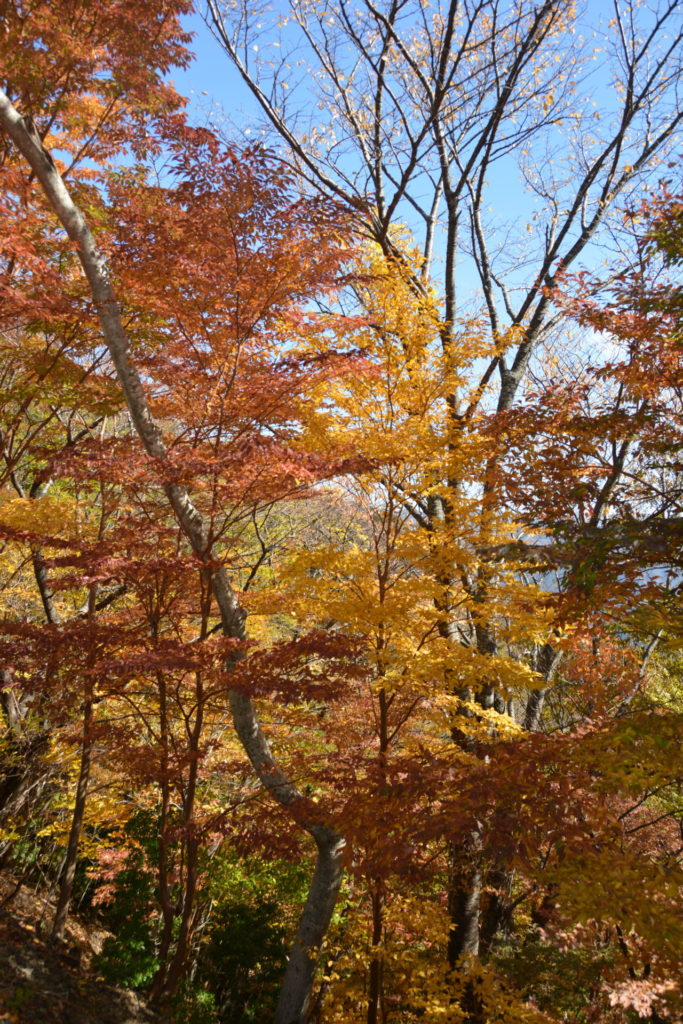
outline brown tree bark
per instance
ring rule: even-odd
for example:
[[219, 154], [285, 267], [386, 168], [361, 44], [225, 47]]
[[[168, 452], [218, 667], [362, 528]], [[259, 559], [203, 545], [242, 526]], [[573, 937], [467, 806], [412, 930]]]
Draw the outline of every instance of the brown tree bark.
[[67, 847], [60, 875], [58, 899], [51, 934], [52, 940], [62, 940], [68, 916], [77, 862], [78, 849], [85, 812], [92, 761], [93, 741], [92, 736], [93, 716], [93, 703], [92, 696], [88, 696], [85, 702], [83, 717], [83, 732], [81, 756], [75, 802]]

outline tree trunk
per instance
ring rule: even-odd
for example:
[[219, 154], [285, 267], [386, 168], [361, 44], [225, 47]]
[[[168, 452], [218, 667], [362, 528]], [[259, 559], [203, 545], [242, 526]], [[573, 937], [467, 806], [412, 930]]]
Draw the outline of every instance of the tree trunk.
[[317, 852], [316, 866], [306, 902], [291, 951], [274, 1018], [274, 1024], [306, 1024], [319, 947], [328, 929], [341, 883], [344, 840], [332, 830], [320, 825], [316, 836]]
[[379, 949], [382, 940], [384, 901], [384, 897], [381, 879], [373, 879], [372, 900], [372, 947], [373, 951], [370, 964], [367, 1018], [367, 1024], [377, 1024], [384, 1016], [381, 1012], [381, 1007], [383, 991], [383, 975], [384, 961]]
[[[157, 1000], [172, 996], [184, 975], [192, 933], [195, 907], [195, 899], [198, 877], [198, 865], [199, 845], [194, 818], [199, 766], [199, 749], [204, 717], [204, 693], [201, 673], [196, 674], [196, 697], [197, 705], [196, 716], [190, 738], [191, 758], [187, 790], [183, 800], [183, 831], [185, 847], [185, 877], [180, 925], [175, 952], [167, 972], [160, 967], [159, 981], [155, 980], [150, 998]], [[163, 708], [165, 716], [165, 686], [162, 691], [164, 695]]]
[[552, 684], [562, 658], [562, 651], [558, 651], [550, 643], [546, 643], [541, 647], [537, 649], [533, 658], [533, 668], [541, 674], [545, 682], [545, 686], [530, 693], [527, 700], [524, 715], [523, 724], [525, 731], [536, 731], [539, 727], [541, 715], [548, 689]]
[[479, 952], [479, 924], [481, 904], [482, 876], [477, 850], [480, 845], [480, 833], [475, 830], [470, 838], [470, 850], [466, 851], [475, 855], [464, 871], [462, 865], [463, 850], [459, 847], [451, 848], [452, 871], [448, 896], [448, 906], [451, 925], [448, 944], [448, 961], [451, 969], [455, 969], [463, 956], [477, 956]]
[[84, 709], [82, 750], [75, 802], [67, 848], [60, 877], [59, 893], [51, 937], [56, 940], [62, 939], [69, 911], [77, 862], [78, 849], [86, 804], [91, 765], [93, 743], [92, 739], [93, 703], [91, 696], [86, 701]]
[[489, 872], [486, 879], [486, 887], [488, 891], [486, 895], [481, 915], [479, 956], [483, 959], [487, 958], [496, 937], [501, 930], [506, 930], [510, 924], [512, 911], [515, 905], [511, 897], [514, 872], [500, 867], [493, 867]]
[[175, 909], [171, 900], [168, 882], [168, 792], [162, 794], [162, 808], [161, 825], [159, 838], [158, 871], [158, 889], [163, 922], [161, 938], [158, 953], [160, 963], [149, 990], [149, 999], [151, 1003], [156, 1002], [160, 997], [164, 987], [169, 965], [169, 952], [171, 945], [175, 916]]
[[175, 992], [186, 971], [187, 960], [194, 924], [195, 898], [198, 874], [198, 857], [199, 845], [196, 840], [192, 839], [187, 842], [186, 851], [186, 870], [182, 913], [178, 937], [175, 952], [159, 994], [163, 998], [170, 998]]
[[[157, 886], [163, 921], [161, 938], [158, 953], [160, 963], [151, 985], [149, 996], [150, 1002], [155, 1002], [161, 994], [165, 981], [169, 964], [169, 956], [176, 913], [171, 897], [169, 882], [169, 846], [168, 839], [171, 796], [169, 777], [169, 745], [166, 678], [163, 672], [157, 672], [156, 676], [159, 695], [159, 739], [161, 751], [161, 771], [160, 775], [161, 807], [157, 864]], [[152, 622], [152, 635], [156, 638], [156, 623]]]

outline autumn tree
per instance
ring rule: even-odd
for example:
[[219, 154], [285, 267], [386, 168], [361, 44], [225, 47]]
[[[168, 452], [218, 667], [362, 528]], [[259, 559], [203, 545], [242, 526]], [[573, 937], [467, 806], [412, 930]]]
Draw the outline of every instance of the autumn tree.
[[[385, 269], [378, 250], [355, 285], [369, 316], [356, 330], [370, 366], [365, 373], [326, 386], [308, 428], [319, 448], [352, 442], [376, 467], [348, 485], [348, 527], [298, 551], [286, 576], [298, 618], [365, 637], [368, 678], [343, 706], [320, 713], [327, 763], [318, 769], [320, 791], [336, 793], [340, 826], [355, 850], [348, 883], [354, 895], [325, 986], [328, 1019], [383, 1019], [450, 1005], [456, 996], [471, 1019], [489, 1019], [504, 1001], [507, 1019], [530, 1014], [500, 980], [501, 964], [514, 987], [524, 979], [524, 955], [501, 956], [521, 912], [545, 927], [537, 956], [551, 961], [565, 942], [575, 959], [610, 963], [609, 980], [593, 994], [593, 1011], [615, 1021], [637, 1005], [675, 1016], [678, 997], [671, 958], [681, 939], [674, 921], [679, 878], [680, 761], [674, 739], [681, 716], [676, 682], [665, 695], [659, 687], [656, 651], [664, 636], [676, 644], [678, 616], [675, 576], [679, 562], [676, 476], [680, 409], [680, 354], [677, 294], [662, 276], [652, 233], [636, 241], [636, 265], [601, 296], [584, 278], [564, 284], [577, 295], [555, 298], [567, 313], [603, 332], [610, 357], [592, 366], [581, 353], [554, 368], [516, 410], [475, 414], [452, 449], [441, 416], [456, 375], [462, 388], [489, 341], [481, 319], [458, 322], [458, 369], [449, 372], [429, 348], [439, 308], [416, 297], [406, 267]], [[457, 962], [470, 970], [449, 976], [442, 959], [449, 945], [449, 924], [436, 894], [465, 875], [477, 908], [478, 959]], [[419, 498], [434, 486], [435, 470], [446, 464], [462, 484], [450, 494], [449, 522], [427, 530]], [[649, 899], [658, 904], [657, 920], [668, 921], [657, 953], [645, 918]], [[497, 650], [481, 651], [477, 637], [482, 622], [496, 630]], [[459, 651], [440, 627], [443, 607], [450, 607]], [[645, 881], [652, 870], [668, 878], [659, 898]], [[612, 853], [615, 870], [631, 877], [628, 896], [607, 868]], [[484, 682], [493, 692], [489, 707], [471, 697]], [[456, 551], [460, 577], [448, 575]], [[484, 578], [485, 591], [474, 590], [470, 580]]]
[[[535, 375], [566, 324], [565, 312], [552, 302], [552, 289], [559, 276], [581, 260], [599, 259], [596, 243], [611, 236], [628, 249], [628, 235], [618, 233], [620, 205], [670, 153], [680, 121], [681, 25], [679, 4], [663, 3], [650, 8], [615, 4], [601, 21], [590, 19], [588, 9], [566, 4], [510, 4], [496, 3], [319, 5], [293, 2], [277, 21], [266, 8], [209, 2], [208, 23], [259, 103], [296, 169], [310, 188], [352, 203], [367, 234], [379, 246], [387, 262], [409, 267], [414, 291], [424, 297], [434, 288], [443, 308], [432, 338], [448, 368], [459, 367], [459, 322], [472, 309], [471, 284], [480, 290], [489, 349], [445, 401], [444, 425], [449, 453], [461, 451], [473, 420], [481, 409], [513, 410], [531, 373]], [[506, 645], [498, 624], [484, 612], [499, 563], [488, 560], [470, 573], [467, 587], [480, 612], [470, 621], [474, 639], [464, 641], [447, 598], [439, 628], [455, 645], [495, 659]], [[448, 454], [427, 485], [398, 490], [395, 497], [427, 531], [451, 530], [463, 479], [450, 471]], [[449, 955], [451, 963], [480, 949], [480, 874], [474, 869], [470, 882], [450, 894], [454, 927]], [[489, 509], [500, 508], [493, 454], [483, 452], [479, 481], [481, 504], [468, 540], [479, 548], [499, 547], [499, 540], [481, 534]], [[551, 685], [563, 652], [552, 629], [519, 655]], [[504, 697], [485, 671], [474, 682], [470, 694], [483, 711], [504, 710]], [[529, 694], [523, 717], [530, 729], [538, 727], [545, 685]], [[416, 266], [406, 255], [395, 227], [402, 221], [410, 226], [421, 256]], [[457, 592], [464, 568], [455, 561], [441, 570], [441, 583]], [[514, 220], [507, 215], [508, 204], [516, 206]], [[505, 181], [506, 201], [497, 198]]]
[[[300, 834], [312, 836], [318, 856], [276, 1012], [276, 1021], [341, 1020], [535, 1018], [513, 929], [520, 919], [547, 959], [566, 948], [599, 950], [613, 973], [590, 1005], [607, 1021], [635, 1007], [676, 1014], [676, 921], [679, 710], [657, 651], [675, 608], [681, 309], [677, 292], [651, 285], [657, 258], [679, 259], [677, 200], [664, 201], [642, 243], [618, 204], [668, 150], [677, 124], [677, 5], [615, 13], [603, 45], [614, 56], [612, 106], [594, 111], [577, 99], [594, 62], [576, 41], [583, 15], [550, 1], [538, 7], [485, 3], [448, 8], [296, 5], [282, 24], [281, 50], [304, 36], [327, 122], [300, 135], [281, 66], [255, 57], [252, 8], [211, 9], [215, 27], [291, 150], [296, 172], [254, 147], [243, 154], [188, 123], [161, 73], [185, 53], [174, 10], [149, 8], [139, 27], [146, 65], [127, 47], [132, 7], [108, 5], [102, 22], [66, 5], [61, 17], [40, 6], [26, 19], [12, 7], [10, 44], [24, 55], [24, 73], [1, 94], [8, 251], [3, 363], [12, 388], [2, 411], [6, 479], [16, 494], [0, 514], [9, 565], [3, 708], [16, 747], [30, 697], [80, 745], [79, 783], [66, 868], [75, 865], [93, 769], [120, 795], [124, 778], [160, 819], [154, 882], [162, 929], [154, 996], [167, 997], [188, 970], [197, 920], [200, 856], [256, 782], [276, 801], [239, 809], [235, 843], [301, 853]], [[488, 182], [518, 159], [531, 193], [523, 265], [486, 222]], [[636, 262], [605, 303], [599, 281], [559, 279], [610, 229]], [[332, 479], [315, 498], [330, 516], [300, 544], [281, 530], [275, 557], [268, 527], [320, 482]], [[323, 953], [327, 969], [310, 998], [345, 864], [348, 890]], [[224, 735], [227, 706], [253, 771], [247, 773]], [[570, 320], [607, 338], [592, 352], [578, 333], [562, 348]], [[481, 309], [461, 300], [468, 267], [479, 275]], [[565, 161], [525, 162], [557, 144]], [[351, 218], [364, 240], [349, 248]]]
[[[44, 217], [44, 209], [32, 200], [31, 181], [3, 147], [2, 163], [3, 271], [3, 367], [6, 383], [2, 416], [3, 476], [20, 498], [14, 513], [14, 528], [27, 527], [34, 578], [46, 623], [53, 627], [83, 614], [84, 592], [65, 604], [55, 595], [42, 548], [60, 516], [60, 506], [68, 508], [78, 491], [49, 498], [56, 482], [51, 472], [55, 458], [67, 457], [102, 429], [121, 404], [102, 366], [102, 349], [93, 345], [92, 322], [80, 276], [75, 274], [68, 247]], [[187, 60], [186, 37], [178, 22], [187, 5], [150, 5], [142, 19], [124, 5], [101, 11], [81, 5], [36, 5], [29, 14], [12, 3], [3, 8], [1, 67], [5, 89], [39, 125], [37, 130], [61, 151], [66, 175], [95, 203], [102, 172], [112, 159], [145, 143], [144, 123], [180, 109], [181, 99], [162, 79], [171, 64]], [[72, 839], [63, 872], [63, 893], [55, 932], [61, 933], [75, 861], [75, 849], [89, 770], [89, 741], [86, 737]], [[103, 600], [106, 608], [112, 596], [94, 586], [84, 601], [91, 618]], [[30, 756], [23, 765], [30, 778], [36, 765]], [[86, 735], [92, 702], [85, 698]], [[12, 688], [19, 707], [28, 696]], [[103, 502], [101, 526], [112, 510]], [[63, 526], [73, 519], [71, 507]]]
[[[301, 410], [301, 391], [321, 376], [342, 372], [347, 360], [321, 357], [312, 364], [285, 355], [290, 339], [317, 328], [296, 306], [333, 284], [343, 253], [344, 217], [336, 204], [296, 198], [288, 173], [257, 151], [250, 152], [247, 164], [204, 131], [191, 131], [177, 114], [178, 100], [159, 78], [172, 59], [185, 59], [174, 11], [149, 11], [155, 26], [141, 25], [140, 32], [154, 47], [162, 37], [170, 46], [144, 63], [149, 82], [134, 77], [142, 50], [120, 54], [132, 10], [113, 10], [114, 24], [92, 17], [91, 34], [79, 56], [78, 11], [70, 19], [45, 9], [30, 19], [16, 18], [16, 46], [24, 39], [28, 65], [33, 52], [65, 61], [64, 87], [51, 110], [51, 97], [33, 96], [21, 78], [3, 94], [3, 125], [32, 167], [30, 171], [7, 155], [8, 196], [21, 195], [40, 239], [55, 229], [40, 200], [39, 185], [61, 219], [72, 243], [57, 233], [68, 263], [57, 260], [53, 291], [60, 295], [65, 272], [74, 276], [78, 312], [85, 308], [90, 328], [96, 311], [129, 401], [130, 413], [152, 463], [141, 462], [137, 487], [144, 486], [149, 465], [162, 467], [163, 488], [198, 561], [209, 592], [214, 591], [230, 644], [224, 667], [234, 668], [246, 643], [243, 609], [222, 563], [227, 559], [236, 573], [244, 563], [233, 547], [256, 511], [321, 476], [338, 471], [337, 464], [300, 451], [288, 443]], [[254, 767], [267, 789], [309, 830], [319, 846], [319, 862], [282, 993], [281, 1020], [300, 1015], [308, 997], [315, 960], [313, 950], [324, 934], [338, 886], [342, 839], [327, 827], [274, 762], [245, 684], [231, 693], [233, 715]], [[115, 135], [110, 150], [96, 130], [82, 140], [70, 130], [71, 108], [94, 106], [106, 128], [110, 112]], [[142, 161], [166, 148], [178, 181], [174, 189], [146, 186]], [[9, 274], [25, 275], [40, 302], [49, 294], [41, 263], [25, 264], [19, 256], [9, 256]], [[81, 184], [68, 160], [56, 164], [45, 146], [54, 143], [63, 151], [74, 148], [78, 160], [100, 161], [93, 186], [90, 165]], [[140, 163], [128, 171], [110, 173], [106, 160], [127, 146]], [[64, 183], [67, 179], [103, 235], [98, 245]], [[126, 298], [118, 306], [102, 254], [106, 249]], [[74, 268], [74, 247], [92, 289], [95, 311]], [[129, 101], [133, 131], [126, 136], [118, 104], [122, 96]], [[122, 314], [139, 348], [133, 363]], [[76, 841], [84, 808], [80, 796], [74, 824]], [[152, 100], [152, 109], [137, 102], [137, 88]], [[182, 914], [181, 934], [191, 919], [191, 903]], [[95, 39], [103, 31], [105, 65]], [[102, 571], [108, 582], [120, 574], [105, 567]], [[23, 245], [24, 215], [15, 242]], [[84, 726], [84, 765], [90, 724]], [[12, 99], [32, 116], [18, 115]], [[99, 92], [112, 101], [98, 107]], [[45, 72], [44, 82], [60, 78]]]
[[[434, 896], [444, 881], [447, 846], [439, 809], [445, 793], [466, 766], [475, 763], [488, 731], [465, 694], [483, 677], [494, 678], [508, 697], [534, 684], [537, 676], [511, 653], [482, 654], [470, 643], [456, 661], [450, 639], [440, 627], [443, 608], [453, 607], [453, 628], [466, 645], [483, 604], [467, 592], [466, 579], [483, 561], [473, 541], [484, 436], [472, 429], [456, 451], [449, 450], [441, 415], [457, 378], [463, 385], [471, 362], [486, 352], [488, 340], [482, 323], [469, 318], [458, 325], [458, 363], [450, 367], [429, 347], [439, 321], [437, 302], [427, 303], [414, 293], [406, 267], [387, 268], [376, 248], [357, 284], [370, 322], [360, 323], [356, 334], [370, 364], [366, 373], [325, 386], [317, 415], [307, 425], [319, 448], [351, 443], [376, 468], [347, 483], [350, 526], [317, 547], [295, 552], [290, 572], [291, 600], [299, 619], [320, 621], [322, 610], [332, 627], [365, 638], [368, 680], [320, 720], [329, 762], [336, 770], [321, 771], [322, 788], [336, 791], [341, 828], [354, 850], [349, 883], [359, 895], [348, 925], [354, 941], [334, 972], [348, 972], [347, 988], [333, 986], [331, 1020], [355, 1013], [366, 989], [365, 1014], [370, 1021], [382, 1020], [400, 997], [409, 1013], [449, 1004], [449, 979], [443, 956], [448, 935], [447, 915]], [[520, 565], [510, 559], [490, 571], [487, 611], [508, 614], [507, 644], [531, 643], [548, 628], [548, 611], [537, 586], [515, 579]], [[444, 462], [463, 482], [448, 523], [427, 531], [406, 508], [419, 490], [428, 491]], [[492, 511], [482, 525], [482, 544], [505, 546], [515, 526]], [[456, 550], [464, 583], [453, 583], [447, 568]], [[456, 747], [449, 734], [467, 715], [467, 734]], [[475, 809], [462, 806], [458, 818], [472, 827]], [[507, 736], [515, 723], [502, 716], [497, 729]], [[423, 910], [417, 912], [415, 886], [422, 888]], [[367, 933], [363, 933], [365, 906], [368, 914]], [[411, 972], [422, 980], [412, 985]]]
[[[480, 382], [492, 388], [497, 375], [500, 407], [512, 404], [533, 353], [557, 322], [548, 292], [560, 268], [569, 269], [611, 220], [610, 210], [670, 153], [682, 115], [676, 98], [680, 74], [681, 23], [677, 4], [663, 3], [649, 10], [615, 4], [607, 22], [592, 23], [581, 8], [560, 3], [510, 4], [491, 2], [426, 6], [404, 3], [321, 6], [294, 2], [277, 23], [265, 9], [211, 2], [206, 17], [290, 153], [292, 161], [310, 186], [361, 207], [364, 227], [388, 256], [396, 251], [390, 228], [400, 222], [410, 224], [423, 257], [414, 285], [427, 278], [444, 301], [444, 345], [459, 310], [455, 284], [461, 274], [460, 303], [466, 302], [473, 272], [483, 294], [492, 339], [517, 328], [517, 344], [489, 360]], [[505, 176], [508, 203], [524, 212], [510, 226], [505, 207], [494, 195], [496, 176]], [[602, 84], [611, 101], [598, 105]], [[320, 110], [320, 124], [310, 110]]]

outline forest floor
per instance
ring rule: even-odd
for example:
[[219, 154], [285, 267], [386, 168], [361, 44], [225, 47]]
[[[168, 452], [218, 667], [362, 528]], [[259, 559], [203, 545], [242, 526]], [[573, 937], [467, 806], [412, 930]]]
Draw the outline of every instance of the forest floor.
[[53, 908], [43, 897], [29, 889], [21, 888], [12, 896], [17, 884], [11, 877], [0, 876], [0, 1024], [161, 1024], [161, 1019], [149, 1011], [142, 1000], [133, 992], [112, 987], [99, 978], [91, 966], [92, 956], [98, 952], [107, 933], [86, 927], [74, 916], [67, 925], [65, 939], [61, 944], [51, 943], [47, 936]]

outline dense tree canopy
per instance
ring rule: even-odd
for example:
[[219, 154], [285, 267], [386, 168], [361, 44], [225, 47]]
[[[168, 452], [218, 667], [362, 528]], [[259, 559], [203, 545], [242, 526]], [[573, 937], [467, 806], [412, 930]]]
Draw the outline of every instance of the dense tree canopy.
[[[176, 1022], [594, 1022], [677, 1021], [683, 1011], [681, 672], [682, 199], [676, 164], [683, 23], [679, 3], [617, 4], [601, 21], [567, 3], [293, 3], [276, 10], [211, 0], [203, 14], [265, 111], [273, 144], [247, 146], [193, 121], [167, 75], [191, 60], [186, 0], [7, 3], [0, 35], [0, 374], [0, 669], [0, 868], [19, 884], [40, 884], [53, 900], [52, 941], [62, 942], [73, 905], [109, 931], [96, 968], [106, 979], [143, 991]], [[501, 209], [497, 178], [519, 184], [515, 209]]]

